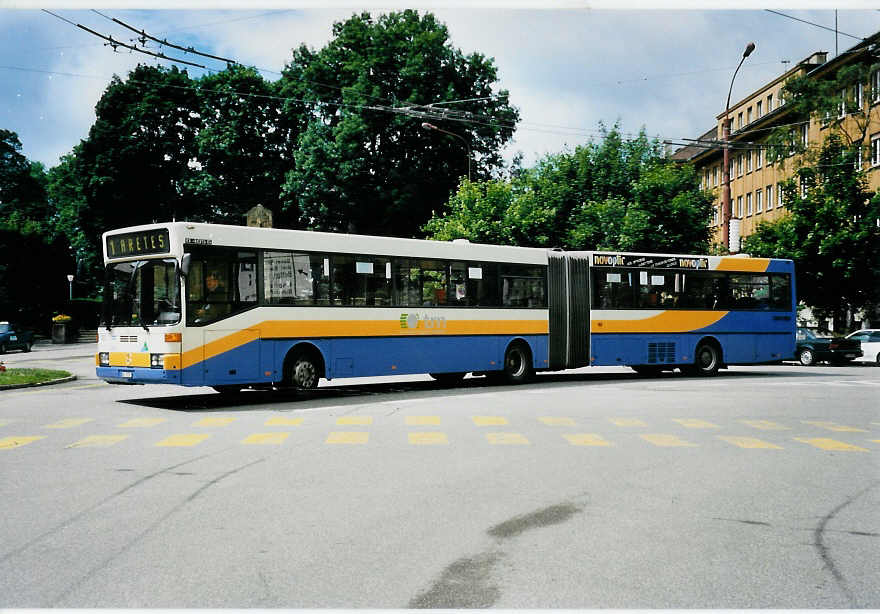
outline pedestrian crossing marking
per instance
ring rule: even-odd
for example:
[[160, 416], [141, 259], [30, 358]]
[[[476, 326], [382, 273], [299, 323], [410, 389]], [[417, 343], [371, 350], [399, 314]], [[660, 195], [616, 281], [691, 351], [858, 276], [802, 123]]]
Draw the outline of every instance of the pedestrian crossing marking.
[[503, 432], [499, 433], [487, 433], [486, 437], [489, 443], [493, 445], [529, 445], [530, 442], [522, 435], [518, 433], [506, 433]]
[[9, 425], [11, 422], [8, 420], [0, 420], [0, 427], [3, 427]]
[[409, 444], [416, 445], [445, 445], [449, 443], [446, 433], [436, 432], [408, 432], [408, 438]]
[[99, 447], [109, 447], [129, 438], [129, 435], [92, 435], [67, 446], [66, 448]]
[[868, 432], [867, 430], [838, 424], [828, 421], [802, 421], [806, 424], [838, 432]]
[[597, 446], [606, 447], [615, 445], [596, 434], [586, 433], [578, 433], [574, 434], [564, 434], [563, 436], [571, 445], [580, 446]]
[[766, 420], [741, 420], [740, 422], [757, 429], [766, 430], [790, 430], [790, 428], [774, 422]]
[[193, 424], [193, 426], [200, 427], [220, 427], [229, 425], [237, 419], [234, 417], [206, 417]]
[[441, 424], [440, 416], [405, 416], [405, 422], [407, 426], [437, 426]]
[[45, 438], [45, 436], [13, 436], [0, 439], [0, 450], [9, 449], [23, 446]]
[[339, 425], [347, 425], [368, 426], [372, 424], [373, 420], [372, 416], [345, 416], [337, 419], [336, 424]]
[[680, 424], [686, 428], [701, 429], [705, 429], [720, 428], [719, 426], [713, 423], [698, 419], [674, 419], [672, 420]]
[[727, 442], [742, 448], [749, 449], [783, 449], [782, 447], [756, 438], [735, 436], [716, 436], [720, 439]]
[[503, 417], [495, 416], [471, 416], [472, 420], [476, 426], [496, 426], [507, 425], [508, 423], [507, 419]]
[[281, 445], [289, 437], [289, 433], [285, 432], [273, 432], [269, 433], [255, 433], [250, 435], [241, 442], [242, 444], [249, 445]]
[[826, 438], [795, 438], [796, 440], [824, 450], [833, 451], [859, 451], [868, 452], [867, 449], [835, 440]]
[[165, 418], [135, 418], [116, 426], [119, 428], [148, 428], [162, 423], [168, 420]]
[[46, 425], [42, 428], [63, 429], [70, 428], [84, 424], [90, 422], [94, 420], [93, 418], [68, 418], [52, 424]]
[[282, 417], [274, 417], [265, 421], [264, 426], [298, 426], [302, 424], [304, 419], [301, 417], [292, 418]]
[[364, 444], [368, 443], [369, 433], [365, 432], [331, 432], [324, 443], [333, 445], [338, 444]]
[[644, 434], [639, 436], [646, 441], [660, 447], [698, 447], [698, 445], [681, 439], [674, 435], [668, 434]]
[[643, 421], [639, 419], [633, 418], [609, 418], [609, 421], [617, 426], [624, 427], [647, 427], [647, 424]]
[[551, 426], [561, 426], [572, 427], [576, 426], [574, 421], [572, 418], [562, 417], [539, 417], [539, 420], [546, 425]]
[[197, 445], [211, 436], [208, 434], [176, 434], [168, 437], [155, 444], [156, 447], [189, 447]]

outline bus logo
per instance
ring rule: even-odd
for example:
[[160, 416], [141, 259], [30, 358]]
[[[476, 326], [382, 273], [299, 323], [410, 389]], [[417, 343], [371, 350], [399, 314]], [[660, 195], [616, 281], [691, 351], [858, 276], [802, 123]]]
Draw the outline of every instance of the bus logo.
[[446, 329], [446, 320], [445, 316], [428, 316], [426, 313], [419, 317], [419, 314], [401, 314], [399, 321], [402, 329], [415, 329], [419, 328], [421, 322], [422, 328], [429, 329]]
[[414, 329], [418, 327], [419, 319], [418, 314], [407, 314], [405, 313], [400, 315], [400, 324], [402, 329]]

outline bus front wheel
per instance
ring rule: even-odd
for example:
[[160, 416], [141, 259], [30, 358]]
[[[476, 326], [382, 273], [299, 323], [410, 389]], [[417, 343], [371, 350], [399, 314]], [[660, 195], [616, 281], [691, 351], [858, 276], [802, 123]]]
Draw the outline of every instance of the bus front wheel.
[[526, 345], [520, 343], [514, 343], [507, 350], [504, 358], [503, 377], [506, 382], [510, 384], [518, 384], [528, 382], [534, 375], [534, 369], [532, 365], [531, 353]]
[[682, 369], [687, 375], [704, 376], [711, 376], [716, 375], [721, 365], [721, 355], [720, 348], [714, 343], [707, 341], [703, 341], [697, 346], [694, 363]]

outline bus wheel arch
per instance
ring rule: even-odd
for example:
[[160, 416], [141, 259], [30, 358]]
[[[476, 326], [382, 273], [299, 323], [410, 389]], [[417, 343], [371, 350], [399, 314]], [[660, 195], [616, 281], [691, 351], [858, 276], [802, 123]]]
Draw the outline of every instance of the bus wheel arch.
[[693, 363], [682, 368], [683, 372], [688, 375], [701, 376], [715, 376], [723, 364], [723, 351], [720, 342], [714, 337], [708, 336], [703, 338], [696, 344], [694, 354], [694, 359]]
[[287, 352], [283, 366], [283, 385], [299, 389], [312, 389], [317, 387], [319, 379], [326, 376], [326, 363], [322, 353], [318, 347], [310, 343], [298, 343]]
[[505, 350], [502, 369], [498, 375], [510, 384], [516, 384], [528, 382], [534, 375], [535, 371], [533, 361], [533, 353], [530, 345], [524, 338], [515, 338], [508, 343]]

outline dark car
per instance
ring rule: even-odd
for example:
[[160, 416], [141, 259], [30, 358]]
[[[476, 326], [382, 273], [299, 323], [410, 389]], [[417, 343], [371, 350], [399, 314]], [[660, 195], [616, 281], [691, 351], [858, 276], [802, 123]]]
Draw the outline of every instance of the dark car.
[[10, 322], [0, 322], [0, 355], [8, 351], [8, 350], [19, 349], [29, 353], [33, 344], [33, 333], [22, 328]]
[[859, 341], [839, 337], [820, 337], [810, 329], [798, 327], [797, 334], [796, 356], [801, 365], [808, 366], [820, 362], [828, 362], [834, 364], [845, 364], [863, 355]]

